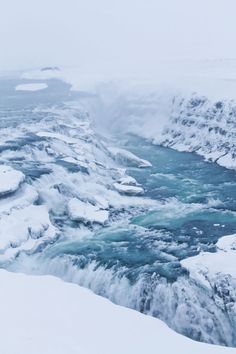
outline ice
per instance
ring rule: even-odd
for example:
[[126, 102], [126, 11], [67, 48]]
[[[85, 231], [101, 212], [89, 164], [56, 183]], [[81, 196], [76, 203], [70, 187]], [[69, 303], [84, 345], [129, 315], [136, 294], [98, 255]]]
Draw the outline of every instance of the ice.
[[134, 180], [136, 179], [130, 176], [125, 176], [121, 178], [120, 178], [118, 182], [119, 183], [123, 185], [137, 186], [138, 184], [136, 180]]
[[26, 84], [21, 84], [16, 86], [15, 89], [17, 91], [38, 91], [46, 89], [49, 86], [45, 83], [28, 83]]
[[107, 200], [101, 195], [95, 195], [94, 198], [96, 203], [99, 207], [99, 208], [103, 209], [107, 209], [109, 208], [109, 204]]
[[97, 206], [93, 206], [92, 204], [81, 201], [78, 199], [74, 198], [69, 201], [68, 205], [68, 209], [69, 217], [74, 221], [81, 221], [85, 223], [92, 223], [105, 224], [108, 220], [109, 216], [109, 212], [106, 210], [100, 210]]
[[14, 169], [9, 166], [1, 165], [0, 166], [0, 196], [1, 196], [14, 192], [19, 188], [20, 184], [24, 181], [25, 177], [22, 172], [14, 170]]
[[3, 213], [10, 213], [10, 211], [14, 208], [20, 209], [21, 208], [28, 206], [36, 201], [38, 197], [38, 194], [34, 188], [28, 184], [24, 184], [12, 195], [0, 199], [0, 214]]
[[236, 169], [236, 161], [235, 154], [233, 157], [232, 153], [228, 153], [228, 154], [222, 156], [222, 157], [220, 156], [217, 160], [217, 162], [218, 164], [231, 169]]
[[181, 262], [184, 267], [188, 269], [192, 278], [197, 280], [201, 283], [208, 287], [212, 286], [211, 285], [211, 281], [219, 275], [230, 276], [236, 280], [236, 269], [235, 265], [236, 253], [236, 235], [231, 235], [220, 238], [216, 245], [217, 247], [217, 253], [203, 252], [196, 256], [182, 260]]
[[135, 186], [131, 185], [128, 184], [128, 185], [121, 183], [114, 183], [113, 185], [114, 187], [119, 193], [129, 195], [143, 195], [144, 193], [144, 191], [142, 187]]
[[235, 234], [233, 235], [225, 236], [220, 238], [217, 243], [217, 246], [219, 250], [225, 251], [234, 250], [236, 251], [236, 236]]
[[114, 188], [121, 194], [133, 196], [131, 195], [142, 195], [144, 194], [144, 190], [143, 189], [137, 182], [134, 177], [128, 176], [123, 176], [125, 177], [121, 177], [118, 181], [113, 184]]
[[135, 166], [141, 168], [151, 167], [152, 166], [150, 162], [146, 160], [141, 159], [137, 156], [129, 151], [124, 149], [113, 147], [108, 147], [108, 149], [112, 156], [118, 161], [123, 163], [127, 163], [133, 166]]
[[68, 144], [74, 144], [78, 143], [77, 139], [75, 139], [59, 133], [47, 132], [42, 132], [44, 131], [36, 133], [38, 134], [36, 135], [40, 137], [52, 138], [60, 140]]
[[0, 261], [6, 260], [5, 253], [9, 250], [15, 254], [23, 247], [24, 249], [24, 244], [30, 241], [32, 249], [37, 243], [38, 245], [37, 239], [40, 239], [40, 241], [50, 241], [56, 238], [56, 230], [49, 220], [49, 216], [47, 207], [43, 205], [31, 205], [24, 208], [12, 210], [11, 214], [3, 214], [0, 219]]

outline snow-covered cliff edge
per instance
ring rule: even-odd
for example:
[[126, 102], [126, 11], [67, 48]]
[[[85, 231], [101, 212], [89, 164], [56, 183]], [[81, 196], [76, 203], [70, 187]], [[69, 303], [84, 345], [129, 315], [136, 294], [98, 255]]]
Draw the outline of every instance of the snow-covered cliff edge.
[[67, 69], [59, 71], [34, 71], [23, 74], [23, 78], [42, 80], [52, 77], [60, 78], [71, 84], [73, 90], [92, 92], [93, 96], [84, 104], [99, 128], [103, 127], [117, 131], [123, 131], [137, 134], [152, 140], [154, 143], [168, 146], [181, 151], [189, 151], [198, 153], [208, 159], [228, 168], [236, 168], [236, 79], [236, 60], [231, 60], [213, 61], [171, 62], [158, 62], [152, 78], [142, 78], [136, 79], [132, 78], [112, 77], [85, 76], [80, 70], [73, 69]]
[[152, 354], [157, 353], [174, 354], [197, 354], [201, 353], [208, 354], [234, 354], [236, 349], [214, 346], [195, 342], [172, 331], [161, 321], [129, 309], [117, 306], [105, 299], [93, 294], [88, 290], [73, 284], [65, 283], [58, 279], [49, 276], [37, 277], [11, 273], [1, 270], [0, 275], [1, 288], [3, 289], [0, 293], [0, 314], [1, 318], [0, 329], [1, 335], [0, 352], [6, 354], [43, 354], [67, 354], [128, 354], [132, 353], [141, 354], [145, 353]]

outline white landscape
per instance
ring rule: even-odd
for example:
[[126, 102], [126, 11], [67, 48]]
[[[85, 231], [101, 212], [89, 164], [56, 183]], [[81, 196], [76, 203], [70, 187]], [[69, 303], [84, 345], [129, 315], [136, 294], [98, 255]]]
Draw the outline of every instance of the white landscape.
[[[0, 295], [1, 302], [0, 311], [2, 321], [0, 326], [1, 334], [0, 350], [4, 353], [19, 354], [43, 353], [48, 354], [54, 353], [61, 354], [67, 353], [76, 354], [92, 353], [101, 354], [114, 354], [134, 352], [140, 354], [147, 352], [151, 354], [160, 352], [170, 354], [174, 352], [187, 354], [191, 353], [196, 354], [203, 352], [207, 354], [236, 353], [234, 348], [223, 348], [194, 342], [175, 333], [159, 320], [112, 304], [107, 300], [93, 294], [88, 290], [72, 284], [67, 284], [53, 277], [35, 277], [9, 273], [1, 269], [0, 274], [1, 284], [4, 289]], [[156, 348], [156, 342], [161, 349]]]
[[32, 83], [30, 84], [25, 84], [17, 85], [15, 88], [16, 91], [38, 91], [46, 89], [48, 87], [46, 83]]
[[2, 54], [0, 60], [0, 345], [1, 354], [217, 354], [236, 353], [236, 52], [234, 42], [236, 5], [234, 1], [209, 0], [196, 3], [186, 0], [118, 1], [45, 1], [12, 0], [0, 6], [0, 34]]

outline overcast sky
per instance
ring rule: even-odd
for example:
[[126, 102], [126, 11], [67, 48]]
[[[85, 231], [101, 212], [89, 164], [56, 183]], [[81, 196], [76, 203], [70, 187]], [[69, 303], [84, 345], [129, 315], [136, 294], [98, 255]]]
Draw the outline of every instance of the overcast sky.
[[236, 57], [236, 0], [0, 0], [0, 43], [1, 47], [0, 62], [0, 70], [23, 69], [36, 67], [44, 65], [52, 65], [98, 67], [111, 66], [116, 70], [135, 66], [138, 70], [153, 65], [160, 59], [207, 58], [229, 58]]

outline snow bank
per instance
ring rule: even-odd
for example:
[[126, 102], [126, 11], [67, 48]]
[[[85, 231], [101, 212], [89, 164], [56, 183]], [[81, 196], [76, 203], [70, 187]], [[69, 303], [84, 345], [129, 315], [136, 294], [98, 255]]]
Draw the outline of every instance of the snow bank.
[[130, 176], [125, 176], [121, 178], [120, 178], [118, 182], [119, 183], [123, 185], [137, 186], [138, 184], [136, 180], [134, 180], [136, 179]]
[[94, 295], [88, 290], [75, 285], [63, 282], [57, 278], [46, 276], [39, 277], [10, 273], [0, 269], [0, 281], [3, 291], [0, 292], [0, 315], [1, 319], [0, 326], [1, 337], [0, 346], [0, 352], [6, 354], [17, 354], [21, 353], [28, 354], [112, 354], [128, 354], [133, 353], [138, 354], [151, 353], [180, 354], [197, 354], [201, 353], [208, 354], [235, 354], [235, 349], [213, 346], [192, 341], [174, 332], [159, 320], [113, 304], [104, 298]]
[[11, 214], [3, 214], [0, 219], [0, 261], [3, 262], [14, 257], [19, 251], [32, 249], [44, 241], [52, 241], [56, 236], [56, 230], [50, 221], [47, 207], [43, 205], [31, 205], [21, 209], [13, 209]]
[[205, 286], [211, 287], [211, 282], [216, 280], [219, 275], [229, 276], [236, 279], [236, 269], [235, 265], [236, 253], [236, 235], [231, 235], [220, 238], [216, 245], [217, 247], [217, 253], [203, 252], [196, 256], [185, 259], [181, 261], [182, 266], [186, 268], [190, 272], [190, 276]]
[[23, 184], [19, 190], [13, 194], [11, 194], [8, 196], [4, 198], [0, 198], [0, 214], [5, 213], [10, 213], [12, 209], [19, 209], [28, 206], [36, 201], [38, 197], [37, 193], [33, 187], [27, 184]]
[[74, 198], [69, 201], [68, 206], [68, 211], [70, 219], [74, 221], [81, 221], [85, 223], [94, 223], [103, 224], [107, 222], [109, 217], [109, 212], [106, 210], [99, 210], [98, 206], [93, 206], [92, 204], [81, 201], [78, 199]]
[[16, 86], [15, 89], [17, 91], [38, 91], [46, 89], [49, 86], [45, 83], [32, 83], [30, 84], [21, 84]]
[[196, 256], [181, 261], [182, 266], [188, 269], [191, 278], [198, 287], [202, 288], [204, 292], [208, 294], [209, 298], [213, 300], [219, 310], [227, 314], [227, 316], [231, 324], [235, 325], [236, 313], [236, 270], [235, 266], [236, 252], [236, 235], [222, 237], [217, 243], [217, 252], [213, 253], [203, 252]]
[[151, 167], [152, 165], [149, 161], [142, 159], [137, 156], [129, 151], [124, 149], [113, 147], [108, 147], [108, 150], [114, 158], [118, 161], [123, 163], [127, 163], [133, 166], [141, 168]]
[[6, 195], [6, 194], [14, 192], [18, 189], [20, 185], [24, 180], [25, 177], [23, 173], [19, 171], [17, 171], [13, 169], [9, 166], [1, 165], [0, 168], [0, 196]]
[[131, 185], [126, 185], [122, 183], [115, 183], [113, 184], [115, 188], [119, 193], [129, 195], [143, 195], [144, 193], [144, 191], [142, 187], [135, 186]]
[[137, 182], [133, 177], [126, 175], [128, 176], [121, 177], [118, 181], [113, 184], [114, 188], [121, 194], [133, 196], [137, 196], [142, 195], [144, 194], [144, 190]]
[[78, 143], [78, 140], [59, 133], [49, 132], [44, 132], [42, 131], [37, 133], [37, 136], [60, 140], [68, 144], [73, 144]]

